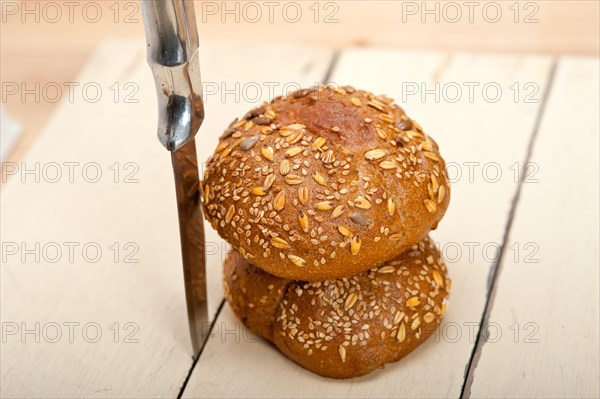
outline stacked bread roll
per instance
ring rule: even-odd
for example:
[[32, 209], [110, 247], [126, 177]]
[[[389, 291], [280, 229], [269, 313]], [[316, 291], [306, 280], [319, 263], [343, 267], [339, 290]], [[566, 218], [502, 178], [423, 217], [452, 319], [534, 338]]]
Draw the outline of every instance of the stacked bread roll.
[[431, 335], [444, 315], [450, 287], [446, 267], [428, 232], [436, 227], [448, 207], [450, 190], [445, 164], [434, 141], [389, 98], [349, 87], [320, 86], [298, 91], [264, 104], [232, 123], [222, 136], [214, 155], [208, 160], [201, 186], [205, 214], [210, 223], [235, 250], [228, 255], [224, 267], [225, 296], [234, 312], [248, 328], [276, 345], [285, 355], [307, 369], [326, 377], [345, 378], [363, 375], [405, 356]]

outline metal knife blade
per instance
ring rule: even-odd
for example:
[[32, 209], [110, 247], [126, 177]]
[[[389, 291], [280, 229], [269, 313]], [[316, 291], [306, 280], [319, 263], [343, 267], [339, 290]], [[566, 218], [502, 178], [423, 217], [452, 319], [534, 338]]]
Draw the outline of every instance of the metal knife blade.
[[197, 356], [209, 330], [208, 321], [205, 261], [205, 246], [204, 229], [200, 195], [195, 141], [193, 139], [178, 150], [172, 153], [172, 161], [176, 191], [182, 255], [188, 318], [194, 356]]
[[158, 101], [158, 136], [160, 141], [167, 150], [171, 151], [177, 201], [183, 266], [188, 318], [194, 358], [198, 355], [209, 331], [207, 304], [205, 244], [199, 187], [198, 167], [194, 137], [204, 118], [198, 55], [198, 39], [193, 0], [141, 0], [140, 4], [143, 18], [147, 42], [147, 59], [153, 73]]

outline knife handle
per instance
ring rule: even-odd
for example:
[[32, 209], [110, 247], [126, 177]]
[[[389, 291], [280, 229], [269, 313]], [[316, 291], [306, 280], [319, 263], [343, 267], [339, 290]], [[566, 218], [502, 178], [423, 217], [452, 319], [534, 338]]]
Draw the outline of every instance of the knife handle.
[[204, 118], [204, 114], [198, 52], [198, 37], [193, 0], [141, 0], [140, 4], [144, 23], [147, 46], [147, 60], [153, 74], [158, 98], [158, 139], [170, 151], [176, 151], [190, 141], [196, 134]]

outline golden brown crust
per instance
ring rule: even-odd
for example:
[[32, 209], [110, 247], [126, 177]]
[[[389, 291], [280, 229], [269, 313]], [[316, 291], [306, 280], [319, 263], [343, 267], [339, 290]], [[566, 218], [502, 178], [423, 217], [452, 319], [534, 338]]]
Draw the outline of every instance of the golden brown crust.
[[269, 340], [273, 335], [272, 327], [275, 322], [276, 310], [282, 301], [289, 281], [270, 275], [259, 268], [250, 266], [240, 254], [231, 251], [226, 258], [224, 265], [223, 287], [225, 297], [235, 313], [245, 325], [258, 335]]
[[[230, 255], [225, 265], [225, 284], [228, 300], [237, 316], [252, 330], [272, 341], [285, 355], [307, 369], [323, 376], [335, 378], [349, 378], [363, 375], [405, 356], [428, 338], [439, 325], [446, 310], [446, 304], [451, 284], [443, 261], [433, 242], [428, 237], [394, 260], [350, 278], [317, 282], [300, 282], [287, 280], [264, 273], [239, 256]], [[254, 303], [253, 307], [239, 307], [237, 303]], [[256, 299], [266, 297], [270, 299], [262, 303]], [[276, 287], [276, 295], [267, 287]], [[253, 284], [244, 288], [244, 281]], [[278, 307], [273, 305], [279, 299]]]
[[218, 233], [249, 261], [271, 274], [294, 280], [317, 281], [351, 276], [398, 256], [412, 245], [419, 242], [442, 218], [449, 202], [449, 185], [444, 162], [439, 153], [436, 143], [389, 98], [346, 87], [338, 89], [321, 87], [312, 91], [304, 90], [260, 107], [248, 113], [245, 118], [232, 124], [221, 139], [214, 156], [208, 161], [202, 187], [206, 216]]

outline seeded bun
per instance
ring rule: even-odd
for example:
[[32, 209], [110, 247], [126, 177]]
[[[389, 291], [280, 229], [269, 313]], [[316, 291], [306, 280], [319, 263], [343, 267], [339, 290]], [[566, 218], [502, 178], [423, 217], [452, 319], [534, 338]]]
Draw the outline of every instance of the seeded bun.
[[269, 274], [250, 264], [237, 253], [230, 253], [224, 265], [224, 289], [226, 298], [237, 317], [251, 330], [271, 341], [288, 357], [305, 368], [322, 376], [334, 378], [349, 378], [363, 375], [405, 356], [428, 338], [439, 325], [444, 314], [451, 283], [445, 265], [433, 243], [428, 237], [394, 260], [349, 278], [319, 282], [302, 282], [286, 280]]
[[349, 87], [335, 88], [320, 86], [299, 91], [250, 111], [240, 120], [236, 120], [224, 133], [214, 155], [208, 161], [201, 186], [206, 217], [223, 238], [251, 263], [273, 275], [295, 280], [317, 281], [351, 276], [394, 258], [424, 238], [441, 220], [448, 205], [450, 193], [445, 164], [434, 141], [389, 98]]

